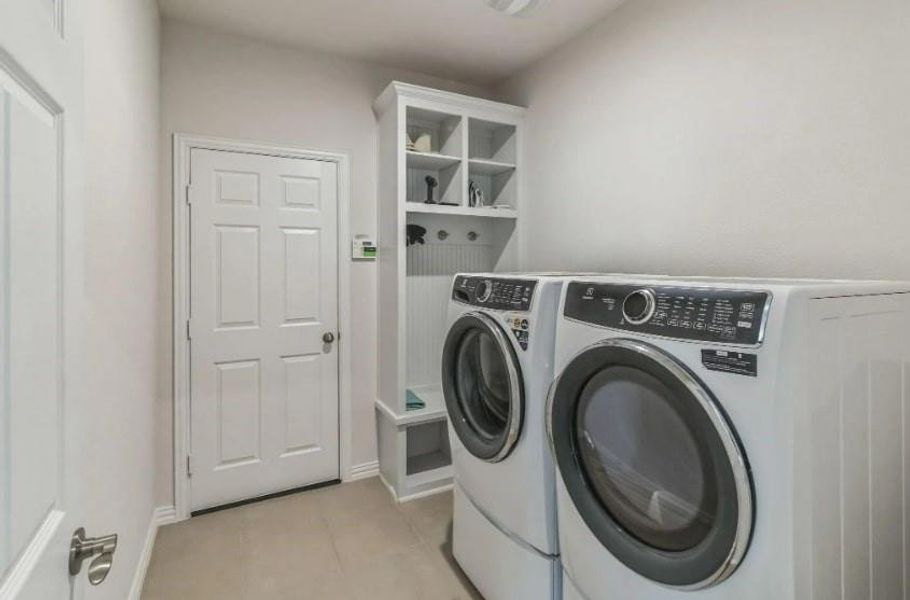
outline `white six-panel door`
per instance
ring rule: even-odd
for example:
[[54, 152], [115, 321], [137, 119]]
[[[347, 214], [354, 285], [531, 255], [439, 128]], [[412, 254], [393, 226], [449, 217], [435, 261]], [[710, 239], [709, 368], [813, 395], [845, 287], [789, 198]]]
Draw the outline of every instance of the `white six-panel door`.
[[338, 358], [337, 335], [337, 164], [332, 162], [193, 148], [190, 158], [190, 241], [191, 505], [196, 510], [339, 478], [338, 391]]
[[81, 350], [79, 317], [82, 298], [81, 208], [82, 52], [80, 4], [74, 0], [0, 0], [0, 598], [49, 599], [83, 597], [85, 573], [73, 579], [66, 568], [71, 532], [81, 524], [85, 473], [79, 448], [86, 438], [79, 394], [81, 373], [76, 361]]

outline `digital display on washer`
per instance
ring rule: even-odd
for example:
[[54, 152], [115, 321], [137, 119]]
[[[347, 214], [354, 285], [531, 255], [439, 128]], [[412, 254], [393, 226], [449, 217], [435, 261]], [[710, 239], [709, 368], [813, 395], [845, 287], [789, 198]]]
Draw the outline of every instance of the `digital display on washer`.
[[468, 304], [495, 310], [529, 311], [537, 281], [531, 280], [465, 276], [457, 276], [454, 282], [452, 292], [452, 299]]
[[610, 328], [688, 340], [743, 345], [755, 345], [760, 343], [765, 309], [771, 299], [767, 292], [691, 287], [652, 286], [573, 282], [568, 285], [564, 313], [569, 318]]

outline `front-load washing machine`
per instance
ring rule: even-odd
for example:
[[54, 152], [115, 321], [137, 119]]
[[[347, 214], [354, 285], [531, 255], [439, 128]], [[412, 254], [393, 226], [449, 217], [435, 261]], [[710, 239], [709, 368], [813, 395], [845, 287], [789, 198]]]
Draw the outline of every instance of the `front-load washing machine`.
[[486, 600], [551, 600], [561, 594], [555, 511], [555, 470], [546, 441], [544, 420], [547, 388], [552, 380], [553, 349], [556, 314], [563, 278], [529, 274], [469, 274], [454, 277], [449, 314], [450, 325], [443, 351], [442, 380], [449, 420], [455, 488], [454, 494], [453, 555]]
[[698, 600], [829, 600], [835, 598], [904, 598], [908, 589], [910, 482], [910, 283], [847, 282], [607, 276], [581, 279], [565, 284], [557, 326], [554, 381], [548, 400], [548, 434], [557, 465], [557, 499], [565, 597], [575, 599]]

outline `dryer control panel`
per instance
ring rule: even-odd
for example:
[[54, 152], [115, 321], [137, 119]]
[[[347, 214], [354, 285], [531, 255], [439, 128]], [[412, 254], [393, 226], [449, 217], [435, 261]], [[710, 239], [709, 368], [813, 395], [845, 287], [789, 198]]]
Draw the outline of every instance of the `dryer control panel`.
[[568, 285], [564, 313], [568, 318], [609, 328], [694, 341], [743, 345], [761, 344], [766, 314], [771, 302], [771, 294], [763, 291], [747, 291], [697, 287], [653, 286], [573, 282]]
[[464, 276], [458, 276], [455, 280], [452, 291], [452, 299], [467, 304], [490, 309], [528, 312], [530, 308], [537, 281], [520, 279]]

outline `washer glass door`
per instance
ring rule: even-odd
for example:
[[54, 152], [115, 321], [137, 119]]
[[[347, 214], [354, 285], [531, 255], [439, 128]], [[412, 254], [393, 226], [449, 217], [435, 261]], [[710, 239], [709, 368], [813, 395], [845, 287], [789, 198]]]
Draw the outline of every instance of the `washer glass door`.
[[463, 445], [473, 456], [495, 463], [505, 458], [517, 442], [523, 416], [523, 390], [517, 356], [504, 330], [489, 316], [479, 311], [462, 315], [451, 327], [444, 345], [442, 367], [443, 389], [451, 424]]
[[744, 554], [751, 532], [753, 505], [752, 487], [744, 455], [732, 428], [712, 395], [685, 366], [653, 346], [632, 340], [612, 340], [583, 351], [568, 364], [552, 389], [549, 428], [562, 479], [582, 518], [607, 549], [629, 567], [654, 581], [675, 587], [700, 588], [720, 582], [735, 569]]

